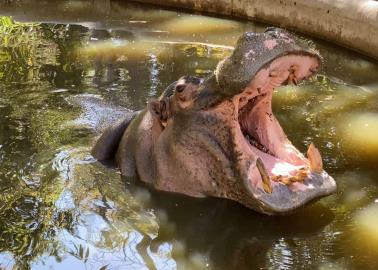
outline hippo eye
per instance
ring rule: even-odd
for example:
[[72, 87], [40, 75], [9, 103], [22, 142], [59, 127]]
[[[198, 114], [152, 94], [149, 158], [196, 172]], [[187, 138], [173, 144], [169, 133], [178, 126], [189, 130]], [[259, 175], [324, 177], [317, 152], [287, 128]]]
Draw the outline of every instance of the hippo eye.
[[185, 84], [181, 84], [176, 86], [176, 91], [179, 93], [183, 92], [186, 86]]

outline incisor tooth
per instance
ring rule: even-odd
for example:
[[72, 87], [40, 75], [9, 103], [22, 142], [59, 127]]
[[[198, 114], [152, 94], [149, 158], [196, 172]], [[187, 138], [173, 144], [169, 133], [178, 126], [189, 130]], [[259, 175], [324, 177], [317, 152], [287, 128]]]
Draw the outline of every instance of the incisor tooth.
[[310, 171], [312, 172], [321, 173], [323, 170], [323, 165], [321, 156], [319, 151], [315, 146], [313, 143], [311, 143], [308, 149], [307, 154], [308, 159], [310, 163]]
[[289, 177], [285, 177], [281, 179], [280, 182], [286, 185], [290, 185], [292, 181], [291, 180]]
[[302, 182], [304, 180], [305, 176], [303, 175], [297, 175], [290, 178], [291, 183], [292, 182]]
[[304, 179], [308, 174], [308, 172], [306, 171], [301, 171], [296, 175], [301, 178], [302, 178], [303, 181]]
[[292, 78], [293, 85], [294, 84], [296, 87], [298, 84], [298, 82], [295, 76]]
[[273, 70], [273, 72], [272, 70], [269, 74], [269, 77], [277, 77], [278, 75], [278, 71]]
[[267, 193], [272, 193], [272, 189], [269, 175], [266, 169], [264, 164], [260, 158], [259, 157], [256, 161], [256, 166], [258, 169], [262, 179], [263, 187], [264, 191]]

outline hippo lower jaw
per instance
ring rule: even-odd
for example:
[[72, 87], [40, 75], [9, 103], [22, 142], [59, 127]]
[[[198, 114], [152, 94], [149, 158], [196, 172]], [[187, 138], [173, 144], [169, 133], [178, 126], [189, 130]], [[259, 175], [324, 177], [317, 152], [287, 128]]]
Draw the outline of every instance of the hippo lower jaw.
[[321, 168], [315, 168], [303, 154], [293, 146], [279, 124], [272, 111], [271, 104], [272, 95], [274, 88], [290, 83], [297, 83], [309, 77], [315, 73], [319, 65], [319, 60], [312, 55], [298, 54], [292, 54], [278, 57], [260, 70], [242, 93], [233, 97], [233, 102], [237, 112], [237, 122], [234, 136], [239, 147], [243, 152], [239, 165], [244, 183], [247, 192], [255, 201], [250, 204], [251, 207], [268, 214], [286, 213], [298, 208], [313, 200], [333, 193], [336, 189], [336, 182]]

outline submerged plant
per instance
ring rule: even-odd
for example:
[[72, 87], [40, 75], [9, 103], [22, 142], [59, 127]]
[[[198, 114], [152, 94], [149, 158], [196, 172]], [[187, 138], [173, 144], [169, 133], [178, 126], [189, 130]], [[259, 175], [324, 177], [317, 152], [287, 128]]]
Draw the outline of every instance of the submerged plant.
[[[74, 25], [64, 25], [33, 23], [23, 23], [14, 21], [11, 17], [0, 17], [0, 81], [7, 83], [11, 82], [24, 83], [38, 83], [41, 77], [47, 77], [49, 81], [56, 82], [54, 74], [62, 75], [63, 83], [65, 78], [75, 74], [81, 75], [82, 67], [78, 60], [76, 52], [86, 38], [85, 33], [88, 29]], [[60, 73], [69, 73], [67, 77]], [[81, 80], [76, 79], [75, 85]]]
[[31, 78], [33, 72], [31, 69], [37, 61], [39, 55], [38, 48], [40, 47], [41, 39], [40, 24], [36, 23], [24, 23], [16, 22], [10, 17], [0, 17], [0, 44], [1, 42], [0, 51], [0, 80], [7, 82], [16, 81], [23, 81], [22, 79]]

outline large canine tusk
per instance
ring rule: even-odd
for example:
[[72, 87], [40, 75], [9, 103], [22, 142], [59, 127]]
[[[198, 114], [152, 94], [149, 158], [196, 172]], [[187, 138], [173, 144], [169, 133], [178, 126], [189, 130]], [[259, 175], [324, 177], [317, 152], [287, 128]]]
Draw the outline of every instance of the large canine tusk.
[[321, 156], [319, 151], [315, 146], [313, 143], [311, 143], [308, 149], [307, 154], [308, 159], [310, 163], [310, 171], [312, 172], [321, 173], [323, 170], [323, 165]]
[[266, 169], [264, 164], [260, 158], [259, 157], [256, 161], [256, 166], [258, 169], [262, 179], [263, 187], [264, 191], [267, 193], [272, 193], [272, 189], [269, 175]]

